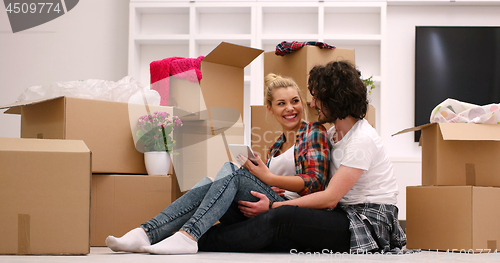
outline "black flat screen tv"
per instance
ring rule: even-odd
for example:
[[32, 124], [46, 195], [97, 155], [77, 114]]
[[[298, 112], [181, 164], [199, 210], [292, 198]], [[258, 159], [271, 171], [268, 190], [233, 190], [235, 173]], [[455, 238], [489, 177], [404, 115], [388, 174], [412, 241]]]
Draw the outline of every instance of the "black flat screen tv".
[[[480, 105], [495, 103], [500, 103], [500, 27], [480, 27], [416, 26], [415, 64], [415, 126], [429, 123], [431, 112], [438, 104], [448, 98], [452, 98], [457, 100]], [[415, 132], [415, 141], [419, 141], [420, 133]]]

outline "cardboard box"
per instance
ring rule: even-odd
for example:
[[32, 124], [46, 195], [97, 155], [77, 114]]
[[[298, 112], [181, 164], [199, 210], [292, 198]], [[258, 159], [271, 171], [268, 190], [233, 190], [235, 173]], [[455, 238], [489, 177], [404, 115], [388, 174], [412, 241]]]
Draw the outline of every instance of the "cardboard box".
[[307, 87], [307, 83], [309, 71], [316, 65], [325, 65], [331, 61], [337, 61], [346, 60], [355, 65], [355, 53], [354, 49], [345, 49], [341, 48], [329, 49], [321, 49], [316, 46], [309, 45], [303, 47], [297, 51], [283, 56], [277, 56], [274, 51], [264, 53], [264, 76], [270, 73], [274, 73], [284, 76], [291, 77], [297, 84], [301, 90], [303, 98], [306, 98], [306, 102], [311, 102], [312, 98]]
[[[182, 168], [174, 164], [181, 191], [185, 191], [189, 189], [205, 176], [215, 176], [224, 163], [232, 160], [231, 156], [227, 149], [226, 145], [231, 143], [240, 144], [244, 143], [244, 131], [242, 119], [244, 112], [244, 68], [263, 52], [263, 50], [222, 42], [201, 60], [202, 78], [199, 85], [182, 79], [170, 78], [169, 89], [170, 94], [169, 99], [170, 106], [176, 106], [199, 115], [199, 123], [193, 122], [183, 127], [184, 131], [190, 129], [198, 133], [182, 132], [191, 135], [178, 140], [189, 146], [177, 156], [178, 160], [183, 162]], [[195, 145], [190, 141], [196, 141]], [[190, 154], [183, 152], [188, 150]]]
[[83, 141], [67, 140], [46, 140], [11, 138], [0, 138], [0, 254], [89, 254], [90, 210], [91, 160], [91, 153]]
[[110, 235], [120, 237], [127, 232], [152, 218], [158, 214], [172, 202], [172, 177], [168, 176], [123, 175], [105, 174], [92, 174], [91, 211], [90, 246], [105, 246], [105, 238]]
[[471, 250], [486, 252], [489, 248], [492, 253], [500, 248], [500, 225], [498, 221], [500, 214], [500, 188], [488, 187], [458, 186], [417, 186], [415, 187], [407, 187], [407, 248], [445, 251], [454, 249], [458, 252], [463, 249], [467, 251]]
[[[258, 153], [264, 161], [266, 157], [267, 151], [282, 133], [281, 125], [277, 121], [274, 116], [269, 114], [266, 105], [263, 106], [251, 106], [251, 146], [254, 152]], [[368, 110], [365, 119], [375, 128], [375, 109], [372, 105], [368, 105]], [[311, 122], [317, 121], [317, 112], [314, 108], [308, 108], [309, 113], [308, 117], [308, 121]], [[326, 122], [324, 125], [327, 130], [333, 125]]]
[[185, 110], [193, 112], [202, 112], [208, 110], [212, 107], [227, 107], [237, 109], [243, 117], [244, 99], [244, 68], [263, 52], [263, 50], [243, 46], [225, 42], [222, 42], [201, 60], [201, 68], [202, 78], [199, 84], [190, 82], [182, 79], [170, 78], [169, 97], [170, 106], [176, 106]]
[[500, 178], [499, 174], [500, 168], [500, 125], [455, 123], [439, 123], [437, 124], [428, 124], [404, 130], [397, 133], [395, 135], [417, 130], [421, 130], [422, 132], [420, 143], [422, 147], [422, 185], [439, 185], [443, 186], [447, 185], [454, 186], [468, 185], [481, 186], [500, 186]]
[[145, 105], [67, 97], [54, 98], [26, 101], [5, 105], [0, 108], [10, 108], [5, 113], [21, 114], [21, 138], [55, 139], [70, 139], [83, 140], [92, 152], [92, 173], [115, 173], [142, 174], [146, 173], [143, 154], [136, 149], [134, 140], [135, 140], [136, 123], [140, 116], [156, 111], [166, 111], [179, 117], [190, 113], [175, 107], [151, 107], [147, 109]]

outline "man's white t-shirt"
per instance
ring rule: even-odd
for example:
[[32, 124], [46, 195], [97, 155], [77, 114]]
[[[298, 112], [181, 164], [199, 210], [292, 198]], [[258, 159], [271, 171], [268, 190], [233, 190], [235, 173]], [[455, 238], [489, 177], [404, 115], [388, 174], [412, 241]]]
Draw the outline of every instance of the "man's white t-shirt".
[[364, 119], [359, 119], [338, 143], [333, 142], [334, 126], [328, 132], [332, 144], [330, 173], [332, 177], [340, 165], [364, 170], [361, 176], [352, 188], [338, 203], [349, 205], [365, 203], [388, 204], [396, 204], [397, 200], [398, 188], [392, 165], [380, 138], [374, 128]]

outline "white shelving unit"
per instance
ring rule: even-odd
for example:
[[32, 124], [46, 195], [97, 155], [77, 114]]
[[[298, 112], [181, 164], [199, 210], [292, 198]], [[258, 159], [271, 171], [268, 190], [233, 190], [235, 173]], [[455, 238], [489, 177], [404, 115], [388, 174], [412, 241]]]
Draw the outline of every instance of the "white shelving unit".
[[[321, 41], [342, 48], [354, 48], [356, 52], [356, 64], [365, 78], [374, 76], [377, 88], [371, 93], [371, 103], [379, 110], [383, 78], [381, 57], [383, 57], [387, 1], [230, 1], [151, 1], [131, 0], [130, 7], [129, 56], [129, 74], [145, 85], [150, 83], [149, 65], [152, 61], [174, 56], [187, 57], [196, 57], [207, 54], [222, 41], [263, 49], [267, 51], [274, 51], [276, 45], [282, 41]], [[263, 60], [261, 55], [245, 71], [245, 110], [251, 105], [263, 105]], [[250, 134], [250, 117], [247, 109], [243, 117], [247, 130], [247, 139]], [[380, 127], [380, 111], [377, 111], [377, 127]]]

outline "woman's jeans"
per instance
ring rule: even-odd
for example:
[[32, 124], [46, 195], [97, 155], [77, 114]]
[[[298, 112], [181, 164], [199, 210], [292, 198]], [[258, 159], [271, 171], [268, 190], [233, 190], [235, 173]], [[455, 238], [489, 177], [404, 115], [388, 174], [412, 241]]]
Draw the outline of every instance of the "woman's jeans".
[[[177, 231], [182, 230], [187, 232], [197, 240], [211, 227], [219, 220], [227, 222], [237, 222], [241, 220], [234, 217], [240, 217], [243, 215], [238, 211], [234, 211], [237, 200], [258, 201], [259, 199], [251, 195], [250, 191], [255, 191], [264, 194], [272, 201], [283, 201], [285, 199], [277, 194], [267, 185], [261, 181], [247, 170], [237, 168], [233, 163], [226, 163], [219, 171], [213, 183], [209, 178], [204, 178], [191, 189], [171, 204], [155, 217], [142, 225], [141, 226], [146, 232], [152, 245], [168, 237]], [[233, 209], [227, 213], [226, 212], [231, 205]]]

